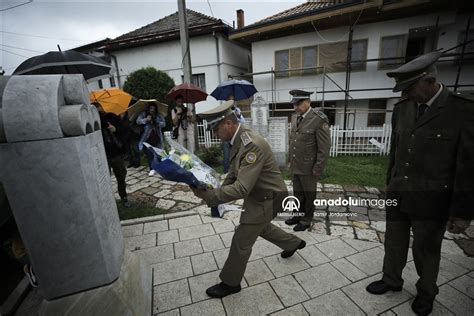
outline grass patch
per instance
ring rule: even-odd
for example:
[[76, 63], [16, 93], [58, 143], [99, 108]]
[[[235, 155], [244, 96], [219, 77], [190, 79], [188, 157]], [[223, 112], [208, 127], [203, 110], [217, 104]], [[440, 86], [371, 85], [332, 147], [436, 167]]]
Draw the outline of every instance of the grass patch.
[[[375, 187], [381, 189], [385, 186], [386, 175], [388, 163], [388, 156], [341, 156], [337, 157], [330, 157], [320, 180], [321, 183], [347, 185], [354, 185]], [[287, 170], [283, 170], [283, 175], [285, 179], [291, 179], [291, 173]]]
[[120, 201], [117, 201], [117, 206], [120, 220], [124, 220], [152, 216], [164, 214], [170, 213], [168, 211], [157, 208], [153, 206], [138, 202], [132, 202], [131, 208], [125, 208]]
[[124, 207], [120, 200], [116, 201], [117, 206], [120, 220], [125, 220], [129, 219], [146, 217], [170, 213], [170, 211], [157, 208], [155, 206], [157, 198], [150, 196], [139, 191], [128, 194], [128, 198], [131, 203], [131, 207], [128, 208]]

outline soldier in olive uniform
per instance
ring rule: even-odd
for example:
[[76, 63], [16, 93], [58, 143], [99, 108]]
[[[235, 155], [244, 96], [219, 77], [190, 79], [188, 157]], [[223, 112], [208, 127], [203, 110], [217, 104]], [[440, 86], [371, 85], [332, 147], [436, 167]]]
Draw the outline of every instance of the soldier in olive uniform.
[[245, 211], [241, 214], [240, 225], [236, 228], [228, 257], [220, 275], [222, 282], [209, 288], [206, 292], [209, 296], [218, 298], [241, 291], [240, 284], [255, 241], [260, 236], [283, 249], [281, 256], [287, 258], [293, 255], [296, 250], [304, 248], [306, 244], [303, 240], [282, 230], [270, 223], [280, 209], [283, 198], [287, 196], [287, 189], [268, 143], [257, 133], [245, 126], [238, 123], [237, 118], [231, 108], [233, 101], [228, 101], [212, 110], [198, 115], [207, 120], [209, 125], [208, 129], [212, 129], [222, 141], [230, 141], [231, 146], [230, 157], [230, 171], [220, 188], [204, 190], [193, 189], [194, 194], [202, 199], [210, 206], [214, 206], [239, 199], [244, 198], [243, 207]]
[[314, 201], [316, 197], [316, 190], [317, 182], [320, 178], [325, 165], [329, 156], [330, 144], [330, 137], [329, 122], [327, 116], [321, 111], [312, 108], [310, 104], [310, 95], [313, 93], [300, 90], [293, 90], [289, 92], [293, 96], [292, 103], [296, 113], [292, 115], [291, 122], [291, 128], [289, 149], [289, 161], [290, 169], [293, 175], [293, 186], [295, 197], [297, 197], [301, 204], [300, 212], [304, 212], [304, 217], [294, 217], [284, 221], [288, 225], [295, 225], [294, 231], [303, 231], [310, 227], [314, 211]]
[[436, 283], [439, 270], [441, 246], [446, 229], [452, 233], [461, 233], [468, 227], [473, 216], [474, 196], [474, 102], [460, 97], [452, 93], [436, 80], [436, 69], [434, 64], [442, 53], [432, 52], [417, 58], [393, 71], [386, 73], [397, 81], [393, 92], [402, 91], [402, 96], [406, 97], [395, 105], [392, 120], [392, 132], [390, 156], [387, 181], [387, 198], [397, 199], [397, 206], [387, 207], [387, 223], [385, 239], [385, 254], [382, 280], [374, 282], [367, 287], [367, 291], [373, 294], [383, 294], [389, 291], [401, 291], [403, 285], [402, 272], [406, 264], [410, 238], [410, 227], [413, 232], [413, 243], [412, 248], [414, 260], [419, 279], [416, 284], [417, 295], [412, 304], [412, 310], [419, 315], [428, 315], [432, 310], [434, 298], [439, 293]]

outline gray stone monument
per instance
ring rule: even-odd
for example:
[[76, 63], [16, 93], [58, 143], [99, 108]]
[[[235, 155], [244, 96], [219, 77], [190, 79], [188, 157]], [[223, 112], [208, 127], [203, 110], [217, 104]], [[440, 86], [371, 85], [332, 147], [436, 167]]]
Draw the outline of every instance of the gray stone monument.
[[0, 167], [0, 180], [3, 184], [22, 238], [39, 283], [39, 290], [46, 299], [41, 308], [40, 315], [149, 315], [151, 311], [151, 281], [147, 270], [136, 256], [128, 252], [124, 253], [121, 227], [110, 181], [110, 177], [101, 134], [99, 115], [95, 107], [90, 105], [87, 88], [82, 75], [37, 75], [25, 76], [0, 77]]
[[288, 147], [288, 117], [270, 117], [269, 120], [269, 133], [267, 139], [273, 152], [277, 162], [279, 166], [286, 166]]
[[261, 96], [257, 96], [251, 104], [250, 108], [251, 110], [251, 119], [249, 123], [254, 130], [260, 133], [263, 137], [267, 137], [269, 132], [268, 128], [269, 128], [268, 122], [269, 116], [269, 109], [268, 104]]

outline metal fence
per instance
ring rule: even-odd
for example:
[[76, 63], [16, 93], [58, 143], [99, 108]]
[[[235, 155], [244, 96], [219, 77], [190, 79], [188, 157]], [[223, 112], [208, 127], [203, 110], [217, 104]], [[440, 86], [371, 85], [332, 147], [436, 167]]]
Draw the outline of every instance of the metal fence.
[[[340, 155], [386, 155], [389, 153], [392, 129], [391, 124], [385, 124], [381, 127], [369, 127], [362, 129], [348, 129], [344, 130], [337, 125], [330, 126], [331, 142], [330, 157], [336, 157]], [[207, 131], [207, 122], [205, 121], [202, 123], [198, 123], [198, 140], [199, 146], [211, 147], [220, 144], [220, 139], [215, 136], [211, 131]], [[290, 125], [288, 125], [288, 132], [290, 132]], [[169, 131], [164, 133], [169, 135]]]
[[345, 130], [336, 125], [330, 127], [331, 135], [331, 143], [330, 156], [335, 157], [339, 155], [386, 155], [389, 153], [391, 137], [391, 131], [392, 129], [391, 124], [385, 124], [381, 127], [369, 127], [362, 129]]

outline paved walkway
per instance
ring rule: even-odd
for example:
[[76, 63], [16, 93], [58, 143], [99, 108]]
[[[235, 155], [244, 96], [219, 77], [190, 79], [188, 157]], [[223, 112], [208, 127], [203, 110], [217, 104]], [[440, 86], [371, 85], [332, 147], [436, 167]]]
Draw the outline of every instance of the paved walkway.
[[[416, 293], [415, 284], [417, 277], [411, 253], [404, 274], [405, 284], [402, 292], [376, 296], [370, 295], [364, 290], [367, 284], [380, 278], [384, 252], [382, 243], [385, 229], [383, 211], [370, 208], [348, 208], [339, 207], [319, 208], [320, 216], [316, 218], [310, 232], [300, 232], [295, 234], [307, 241], [307, 247], [288, 259], [282, 259], [279, 255], [282, 250], [261, 238], [256, 242], [242, 284], [242, 292], [220, 299], [209, 299], [205, 293], [206, 288], [218, 282], [218, 275], [226, 259], [235, 227], [238, 223], [239, 212], [227, 213], [223, 219], [211, 218], [209, 209], [184, 186], [163, 180], [158, 177], [148, 177], [146, 171], [129, 169], [128, 181], [132, 200], [145, 195], [159, 207], [170, 210], [169, 214], [122, 222], [126, 248], [141, 256], [150, 266], [150, 276], [153, 281], [153, 314], [176, 315], [245, 315], [271, 314], [282, 315], [362, 315], [366, 314], [411, 315], [410, 303]], [[440, 288], [433, 314], [438, 315], [472, 315], [474, 310], [474, 258], [466, 256], [458, 244], [471, 244], [474, 231], [472, 225], [468, 233], [458, 236], [447, 234], [443, 243], [441, 264], [438, 282]], [[332, 185], [318, 186], [321, 198], [325, 195], [349, 197], [377, 198], [381, 195], [375, 188], [347, 187]], [[332, 212], [358, 212], [357, 220], [349, 216], [335, 218], [328, 215]], [[285, 225], [282, 218], [273, 222], [292, 233], [291, 228]]]

